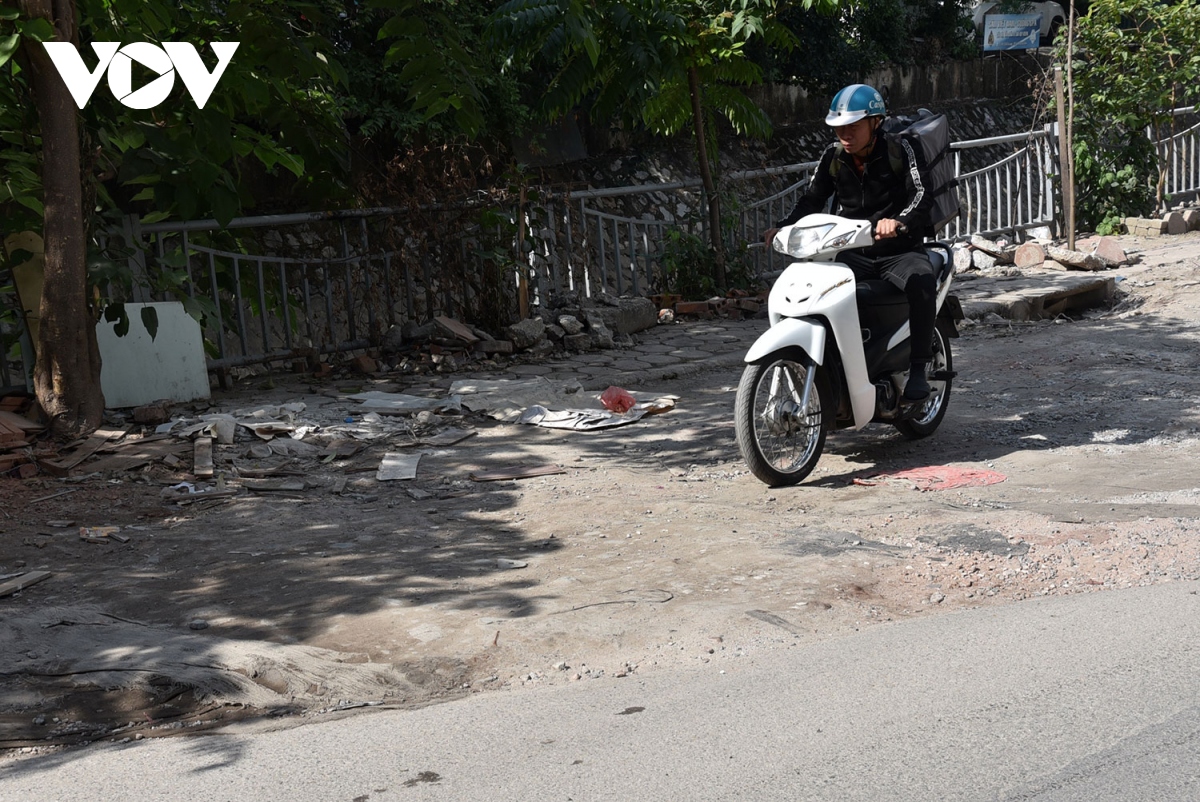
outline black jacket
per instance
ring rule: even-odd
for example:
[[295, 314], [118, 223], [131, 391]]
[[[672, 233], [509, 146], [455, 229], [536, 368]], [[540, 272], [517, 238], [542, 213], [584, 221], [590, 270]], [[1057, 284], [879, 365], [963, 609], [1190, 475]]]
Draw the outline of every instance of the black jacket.
[[[890, 145], [881, 131], [877, 131], [872, 149], [861, 176], [855, 170], [852, 158], [836, 142], [827, 147], [805, 193], [798, 200], [791, 213], [779, 223], [780, 227], [790, 224], [809, 214], [821, 212], [830, 196], [836, 194], [837, 214], [854, 219], [870, 219], [873, 223], [886, 218], [895, 219], [907, 226], [909, 233], [878, 241], [876, 245], [863, 250], [864, 255], [873, 256], [891, 255], [915, 249], [930, 226], [929, 213], [934, 198], [925, 190], [924, 171], [921, 155], [903, 140]], [[901, 162], [902, 169], [894, 172], [892, 163], [894, 157]], [[831, 166], [834, 158], [840, 162], [834, 170]], [[893, 148], [893, 157], [889, 157], [889, 147]]]

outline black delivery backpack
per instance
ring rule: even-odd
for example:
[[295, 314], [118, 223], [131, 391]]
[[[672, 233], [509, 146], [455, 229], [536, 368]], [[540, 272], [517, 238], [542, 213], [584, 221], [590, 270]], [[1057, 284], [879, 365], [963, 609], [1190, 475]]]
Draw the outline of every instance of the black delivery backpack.
[[960, 207], [954, 166], [950, 157], [950, 133], [949, 122], [944, 114], [936, 114], [926, 109], [920, 109], [916, 114], [891, 116], [883, 123], [883, 132], [889, 143], [889, 157], [903, 151], [902, 142], [912, 147], [916, 155], [922, 181], [926, 182], [925, 190], [933, 197], [933, 205], [930, 211], [932, 230], [918, 233], [931, 238], [949, 223], [960, 216]]

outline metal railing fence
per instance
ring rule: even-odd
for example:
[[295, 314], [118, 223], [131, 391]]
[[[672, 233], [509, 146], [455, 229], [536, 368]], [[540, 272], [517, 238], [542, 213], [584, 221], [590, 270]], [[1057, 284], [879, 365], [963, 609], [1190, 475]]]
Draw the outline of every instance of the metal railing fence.
[[[113, 301], [179, 300], [202, 319], [208, 366], [212, 371], [272, 360], [307, 358], [377, 345], [389, 328], [407, 321], [425, 321], [442, 314], [476, 320], [490, 316], [508, 321], [515, 312], [515, 292], [505, 292], [502, 271], [481, 270], [479, 265], [510, 249], [506, 230], [485, 231], [474, 219], [480, 203], [422, 209], [421, 214], [439, 216], [441, 228], [458, 229], [459, 237], [443, 241], [417, 235], [409, 224], [414, 210], [391, 208], [237, 218], [222, 226], [213, 220], [140, 225], [131, 217], [120, 232], [108, 232], [108, 252], [126, 259], [134, 279], [130, 287], [113, 286], [108, 289]], [[174, 274], [173, 282], [163, 282], [162, 276]]]
[[[1186, 129], [1156, 143], [1160, 165], [1165, 167], [1164, 194], [1169, 204], [1193, 199], [1200, 195], [1200, 121]], [[1196, 105], [1174, 110], [1174, 117], [1178, 118], [1197, 114]]]

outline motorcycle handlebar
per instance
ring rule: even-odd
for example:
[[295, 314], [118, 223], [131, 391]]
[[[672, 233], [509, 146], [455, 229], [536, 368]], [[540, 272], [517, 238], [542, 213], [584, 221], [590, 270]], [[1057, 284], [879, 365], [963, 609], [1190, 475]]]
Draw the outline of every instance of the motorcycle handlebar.
[[[897, 221], [896, 233], [899, 235], [903, 235], [909, 232], [907, 225], [901, 222]], [[875, 237], [877, 236], [876, 232], [877, 222], [872, 224], [872, 236]]]

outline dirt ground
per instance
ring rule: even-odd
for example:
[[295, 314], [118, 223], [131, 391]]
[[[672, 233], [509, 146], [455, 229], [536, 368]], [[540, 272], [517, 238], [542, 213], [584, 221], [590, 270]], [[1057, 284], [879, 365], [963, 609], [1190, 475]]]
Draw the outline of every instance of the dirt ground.
[[[588, 434], [504, 424], [474, 413], [429, 420], [475, 431], [460, 443], [426, 448], [415, 480], [380, 482], [373, 473], [383, 453], [403, 450], [420, 432], [394, 432], [361, 442], [356, 454], [275, 453], [254, 461], [252, 434], [218, 450], [219, 463], [268, 466], [303, 484], [201, 501], [163, 495], [163, 488], [192, 477], [159, 464], [118, 474], [0, 481], [0, 576], [45, 569], [53, 577], [0, 602], [0, 746], [10, 758], [99, 739], [141, 738], [208, 728], [248, 716], [274, 715], [296, 723], [367, 706], [403, 706], [521, 686], [594, 681], [696, 665], [718, 671], [754, 651], [789, 648], [875, 623], [1051, 595], [1112, 590], [1200, 576], [1200, 233], [1168, 238], [1122, 241], [1141, 261], [1121, 271], [1117, 304], [1076, 318], [1032, 323], [973, 322], [954, 343], [955, 381], [949, 414], [933, 439], [910, 443], [882, 424], [831, 436], [816, 474], [798, 488], [768, 489], [747, 473], [733, 441], [732, 406], [739, 368], [722, 368], [637, 389], [679, 396], [677, 409], [622, 428]], [[338, 386], [290, 376], [257, 377], [213, 398], [214, 408], [228, 411], [303, 400], [305, 417], [337, 422], [347, 413]], [[899, 471], [934, 466], [997, 474], [997, 483], [924, 490]], [[561, 465], [563, 473], [506, 481], [472, 482], [470, 473], [516, 465]], [[119, 526], [128, 543], [80, 540], [79, 526]], [[387, 389], [446, 390], [450, 376], [392, 381]]]

